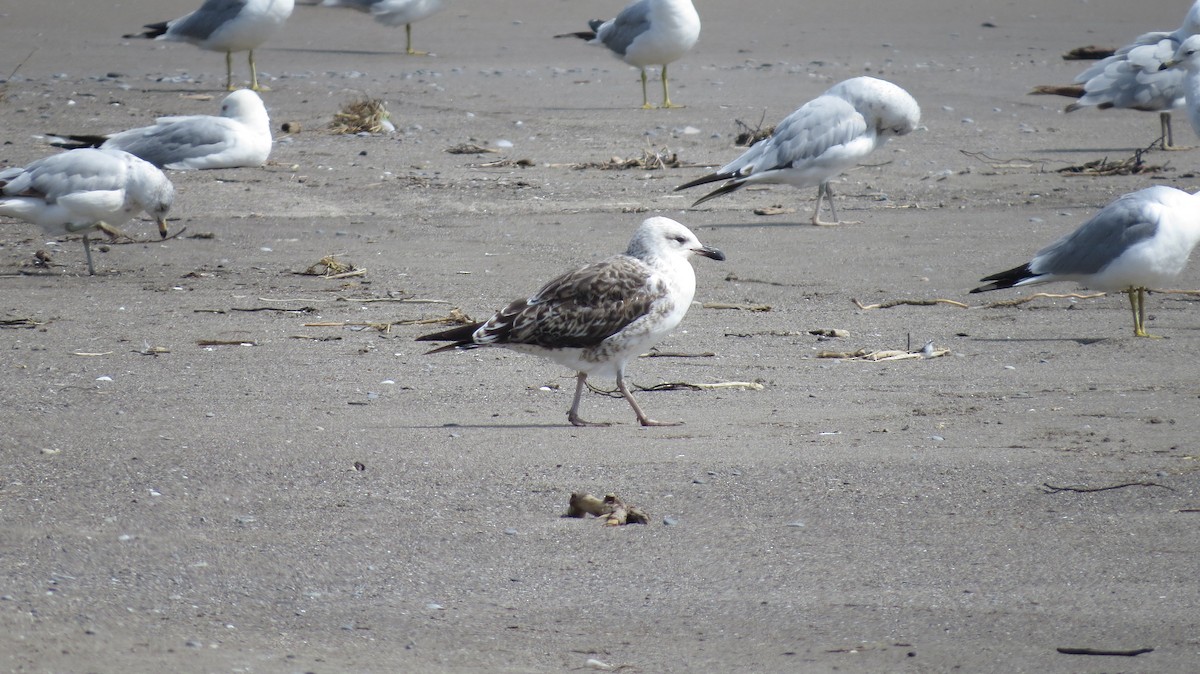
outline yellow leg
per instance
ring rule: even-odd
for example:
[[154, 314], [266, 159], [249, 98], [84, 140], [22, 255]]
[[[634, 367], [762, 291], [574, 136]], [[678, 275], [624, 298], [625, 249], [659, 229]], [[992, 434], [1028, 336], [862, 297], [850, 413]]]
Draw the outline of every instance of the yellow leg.
[[234, 91], [234, 86], [232, 80], [232, 52], [226, 52], [227, 80], [226, 87], [228, 91]]
[[655, 107], [648, 103], [647, 88], [647, 77], [644, 67], [641, 70], [641, 77], [643, 93], [643, 104], [642, 109], [650, 110]]
[[668, 72], [667, 65], [663, 63], [661, 75], [663, 94], [663, 103], [661, 107], [666, 108], [672, 108], [685, 107], [685, 106], [673, 104], [669, 99], [668, 86]]
[[253, 50], [249, 50], [248, 55], [248, 59], [251, 75], [251, 88], [252, 90], [261, 92], [270, 91], [269, 87], [261, 86], [258, 82], [257, 77], [257, 73]]
[[412, 31], [411, 24], [406, 24], [405, 28], [406, 32], [406, 53], [409, 55], [421, 56], [428, 55], [428, 53], [422, 51], [414, 50], [412, 46]]
[[1133, 315], [1134, 323], [1134, 333], [1135, 337], [1157, 338], [1161, 336], [1148, 334], [1145, 329], [1145, 288], [1130, 288], [1125, 291], [1129, 298]]

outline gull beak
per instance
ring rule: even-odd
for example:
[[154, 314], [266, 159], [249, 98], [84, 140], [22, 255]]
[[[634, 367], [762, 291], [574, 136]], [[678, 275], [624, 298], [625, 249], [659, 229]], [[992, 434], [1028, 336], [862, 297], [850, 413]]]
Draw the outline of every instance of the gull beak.
[[718, 261], [724, 261], [726, 258], [725, 254], [719, 249], [707, 246], [701, 246], [700, 248], [692, 249], [693, 253]]
[[164, 239], [168, 236], [168, 227], [167, 222], [165, 216], [157, 218], [158, 229], [160, 233], [160, 237]]
[[1179, 62], [1172, 58], [1161, 63], [1158, 69], [1160, 71], [1167, 70], [1172, 68], [1176, 66]]

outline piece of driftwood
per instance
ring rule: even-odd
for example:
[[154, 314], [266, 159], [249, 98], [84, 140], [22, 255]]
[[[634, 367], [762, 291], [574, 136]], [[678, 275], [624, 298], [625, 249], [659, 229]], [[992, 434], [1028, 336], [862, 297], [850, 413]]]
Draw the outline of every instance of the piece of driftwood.
[[605, 526], [618, 526], [628, 524], [649, 524], [649, 514], [639, 508], [624, 503], [617, 495], [610, 493], [605, 495], [602, 499], [587, 493], [574, 492], [570, 497], [568, 510], [564, 516], [574, 518], [583, 518], [589, 515], [598, 518], [603, 518]]
[[1112, 47], [1106, 47], [1094, 45], [1087, 45], [1071, 49], [1062, 55], [1063, 60], [1100, 60], [1113, 55], [1117, 51]]

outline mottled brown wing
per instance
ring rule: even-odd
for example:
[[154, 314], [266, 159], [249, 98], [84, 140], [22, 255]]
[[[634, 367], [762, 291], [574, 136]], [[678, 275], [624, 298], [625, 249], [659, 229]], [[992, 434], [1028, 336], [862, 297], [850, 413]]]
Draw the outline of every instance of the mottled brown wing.
[[583, 348], [595, 346], [647, 313], [655, 297], [647, 285], [651, 273], [644, 263], [631, 257], [621, 255], [585, 267], [554, 279], [528, 299], [515, 301], [490, 319], [476, 340], [481, 344], [525, 344], [551, 348]]

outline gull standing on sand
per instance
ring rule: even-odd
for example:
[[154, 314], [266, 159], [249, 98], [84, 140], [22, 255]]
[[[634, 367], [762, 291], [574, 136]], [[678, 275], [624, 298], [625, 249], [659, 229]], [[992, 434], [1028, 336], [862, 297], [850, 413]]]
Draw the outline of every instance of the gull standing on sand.
[[726, 258], [720, 250], [703, 245], [687, 227], [666, 217], [652, 217], [644, 221], [635, 232], [625, 254], [618, 255], [559, 276], [528, 298], [517, 299], [485, 321], [419, 337], [417, 341], [452, 341], [427, 353], [492, 346], [500, 346], [550, 359], [576, 371], [576, 388], [568, 419], [574, 426], [604, 426], [609, 424], [587, 422], [579, 417], [579, 403], [589, 375], [612, 376], [642, 426], [675, 425], [682, 422], [659, 422], [647, 417], [630, 393], [623, 377], [627, 362], [667, 336], [681, 322], [695, 295], [695, 273], [688, 259], [696, 254], [720, 261]]
[[661, 79], [663, 91], [662, 108], [680, 107], [670, 101], [668, 90], [668, 65], [685, 55], [698, 41], [701, 26], [698, 14], [691, 0], [636, 0], [620, 12], [613, 20], [589, 20], [590, 31], [563, 34], [555, 37], [577, 37], [605, 46], [625, 62], [640, 69], [643, 93], [643, 109], [653, 109], [648, 100], [646, 66], [661, 65]]
[[991, 283], [972, 289], [972, 293], [1060, 281], [1073, 281], [1101, 291], [1120, 291], [1127, 294], [1132, 309], [1135, 337], [1151, 337], [1145, 330], [1145, 291], [1167, 284], [1182, 272], [1194, 247], [1200, 242], [1200, 194], [1191, 194], [1175, 188], [1158, 185], [1124, 195], [1109, 204], [1075, 231], [1041, 250], [1027, 264], [980, 279]]
[[347, 7], [370, 14], [379, 23], [393, 27], [404, 24], [406, 32], [406, 53], [410, 55], [426, 55], [428, 53], [414, 50], [412, 46], [412, 24], [445, 9], [445, 0], [324, 0], [320, 5], [327, 7]]
[[248, 59], [251, 75], [251, 89], [257, 91], [266, 90], [258, 84], [254, 50], [277, 33], [294, 9], [294, 0], [206, 0], [200, 8], [178, 19], [144, 26], [147, 30], [142, 33], [123, 36], [127, 38], [141, 37], [161, 40], [186, 42], [207, 50], [224, 52], [226, 56], [227, 74], [226, 89], [234, 91], [232, 76], [232, 52], [248, 51]]
[[[919, 124], [920, 110], [916, 101], [904, 89], [884, 80], [863, 76], [840, 82], [815, 99], [806, 103], [777, 125], [771, 136], [757, 143], [739, 157], [713, 173], [679, 186], [675, 191], [715, 182], [726, 181], [723, 185], [694, 202], [693, 206], [739, 189], [748, 184], [787, 184], [796, 187], [818, 186], [817, 203], [811, 221], [814, 225], [831, 225], [842, 224], [837, 217], [829, 184], [830, 180], [864, 159], [893, 136], [901, 136], [912, 132]], [[827, 199], [833, 221], [825, 222], [820, 219], [822, 198]]]
[[1192, 127], [1196, 134], [1200, 137], [1200, 35], [1194, 35], [1185, 39], [1173, 57], [1161, 66], [1164, 70], [1171, 69], [1183, 72], [1184, 76], [1182, 87], [1186, 103], [1186, 110]]
[[174, 187], [160, 169], [123, 151], [84, 148], [50, 156], [25, 166], [0, 170], [0, 214], [39, 225], [48, 234], [81, 232], [89, 273], [95, 274], [87, 231], [98, 227], [106, 231], [127, 221], [143, 210], [156, 219], [161, 237], [167, 234], [166, 218], [174, 199]]
[[228, 168], [261, 166], [268, 159], [272, 146], [272, 138], [268, 114], [261, 98], [254, 91], [243, 89], [228, 94], [222, 103], [219, 116], [202, 115], [161, 117], [152, 125], [105, 136], [68, 135], [64, 137], [75, 144], [54, 142], [65, 146], [97, 146], [107, 149], [124, 150], [159, 167], [175, 170]]
[[1181, 27], [1173, 32], [1152, 32], [1141, 35], [1131, 44], [1121, 47], [1112, 55], [1091, 66], [1075, 78], [1075, 83], [1083, 85], [1083, 94], [1078, 101], [1067, 106], [1066, 111], [1071, 112], [1084, 107], [1095, 106], [1101, 109], [1119, 108], [1159, 112], [1163, 147], [1167, 149], [1175, 149], [1171, 124], [1171, 110], [1185, 106], [1183, 72], [1178, 70], [1160, 70], [1163, 63], [1171, 58], [1185, 39], [1200, 32], [1200, 0], [1196, 0], [1188, 12]]

